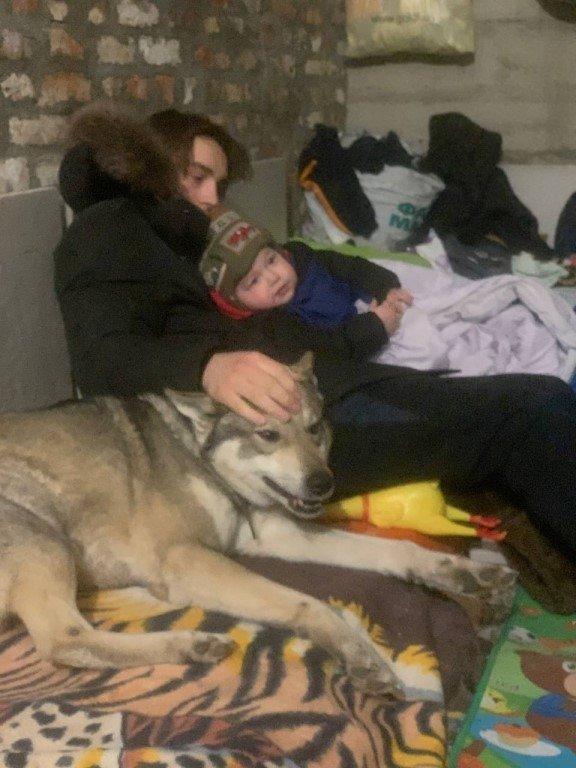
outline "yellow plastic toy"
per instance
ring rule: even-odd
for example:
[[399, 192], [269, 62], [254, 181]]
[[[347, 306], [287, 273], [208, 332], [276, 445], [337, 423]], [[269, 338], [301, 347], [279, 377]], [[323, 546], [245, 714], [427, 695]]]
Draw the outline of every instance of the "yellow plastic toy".
[[497, 518], [470, 514], [454, 507], [447, 505], [437, 481], [423, 481], [392, 487], [327, 504], [325, 519], [334, 521], [339, 520], [361, 520], [379, 527], [407, 528], [431, 535], [466, 536], [475, 536], [499, 541], [505, 537], [505, 532], [495, 530], [502, 522]]

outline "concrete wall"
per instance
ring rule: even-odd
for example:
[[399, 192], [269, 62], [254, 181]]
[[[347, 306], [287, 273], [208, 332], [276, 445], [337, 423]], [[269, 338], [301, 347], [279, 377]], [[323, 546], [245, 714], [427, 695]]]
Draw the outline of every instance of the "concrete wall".
[[70, 114], [79, 106], [104, 97], [131, 104], [142, 115], [170, 106], [207, 113], [230, 129], [251, 151], [255, 158], [284, 156], [315, 122], [320, 120], [343, 126], [345, 111], [345, 75], [340, 51], [344, 33], [344, 0], [90, 0], [0, 0], [0, 194], [54, 184]]
[[474, 62], [468, 65], [416, 63], [388, 63], [376, 66], [348, 68], [348, 129], [366, 128], [373, 133], [384, 133], [392, 128], [408, 139], [427, 139], [429, 115], [447, 111], [460, 111], [483, 126], [501, 132], [504, 138], [505, 158], [514, 162], [574, 162], [576, 158], [576, 25], [557, 20], [546, 13], [535, 0], [474, 0], [476, 51]]

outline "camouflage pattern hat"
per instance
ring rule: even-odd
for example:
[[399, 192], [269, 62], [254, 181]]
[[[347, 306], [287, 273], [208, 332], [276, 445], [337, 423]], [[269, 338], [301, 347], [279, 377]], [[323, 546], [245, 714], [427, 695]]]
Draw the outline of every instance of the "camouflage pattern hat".
[[269, 232], [265, 229], [248, 221], [232, 209], [218, 208], [212, 216], [209, 232], [209, 243], [202, 257], [199, 265], [200, 271], [207, 285], [228, 300], [234, 300], [234, 294], [237, 284], [250, 270], [259, 252], [267, 246], [275, 247], [276, 243]]

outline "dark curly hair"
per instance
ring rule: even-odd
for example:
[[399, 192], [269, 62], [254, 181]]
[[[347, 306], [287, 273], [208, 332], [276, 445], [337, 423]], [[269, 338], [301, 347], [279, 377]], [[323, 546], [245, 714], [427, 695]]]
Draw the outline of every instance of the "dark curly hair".
[[186, 173], [190, 160], [190, 151], [195, 139], [200, 136], [211, 138], [218, 143], [226, 155], [228, 163], [228, 181], [233, 182], [249, 178], [251, 174], [251, 165], [248, 153], [244, 147], [238, 142], [223, 128], [202, 114], [181, 112], [175, 109], [169, 109], [153, 113], [148, 119], [148, 124], [160, 138], [179, 172]]

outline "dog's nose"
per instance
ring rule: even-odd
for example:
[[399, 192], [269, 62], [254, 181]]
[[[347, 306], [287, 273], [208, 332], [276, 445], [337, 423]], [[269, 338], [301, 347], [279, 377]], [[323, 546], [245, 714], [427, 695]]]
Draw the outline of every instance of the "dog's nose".
[[332, 493], [334, 489], [334, 482], [331, 473], [323, 470], [318, 470], [311, 473], [306, 479], [306, 490], [312, 495], [316, 497], [325, 497]]

